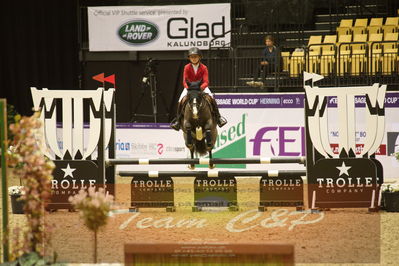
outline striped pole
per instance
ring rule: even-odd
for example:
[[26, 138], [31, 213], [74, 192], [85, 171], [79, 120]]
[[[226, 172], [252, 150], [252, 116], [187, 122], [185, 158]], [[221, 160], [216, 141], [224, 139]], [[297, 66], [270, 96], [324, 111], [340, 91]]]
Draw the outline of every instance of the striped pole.
[[305, 157], [264, 157], [260, 158], [197, 158], [193, 159], [187, 158], [179, 158], [171, 159], [173, 158], [155, 159], [107, 159], [107, 166], [116, 165], [135, 165], [166, 164], [203, 164], [207, 165], [214, 164], [283, 164], [292, 163], [305, 164], [306, 160]]
[[280, 177], [289, 177], [306, 176], [306, 170], [263, 170], [231, 171], [226, 171], [210, 170], [208, 171], [120, 171], [118, 174], [122, 177], [132, 177], [136, 176], [145, 177], [157, 178], [168, 177], [225, 177], [248, 176], [257, 176]]
[[8, 193], [7, 174], [6, 153], [8, 148], [7, 145], [7, 104], [5, 99], [0, 99], [0, 146], [1, 154], [0, 158], [1, 176], [1, 182], [2, 204], [2, 235], [1, 239], [2, 243], [3, 262], [8, 262], [9, 258], [9, 247], [8, 214]]

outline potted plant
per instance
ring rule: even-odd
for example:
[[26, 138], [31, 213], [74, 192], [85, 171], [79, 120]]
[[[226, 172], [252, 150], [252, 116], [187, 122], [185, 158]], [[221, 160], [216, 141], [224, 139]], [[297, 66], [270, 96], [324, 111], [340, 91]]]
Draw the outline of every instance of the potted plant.
[[25, 202], [25, 201], [21, 199], [21, 196], [24, 195], [24, 187], [22, 186], [12, 186], [8, 188], [8, 192], [11, 198], [11, 202], [12, 212], [14, 214], [24, 214], [24, 210], [23, 210]]
[[114, 200], [113, 196], [108, 194], [103, 188], [99, 188], [96, 192], [96, 188], [92, 186], [87, 189], [87, 192], [85, 189], [81, 189], [78, 194], [73, 196], [69, 197], [69, 201], [71, 202], [75, 209], [79, 211], [81, 218], [83, 218], [85, 226], [94, 233], [94, 263], [97, 263], [97, 235], [100, 228], [106, 225], [110, 210], [113, 204]]
[[383, 200], [384, 209], [389, 212], [399, 212], [399, 185], [395, 184], [383, 186], [382, 198]]

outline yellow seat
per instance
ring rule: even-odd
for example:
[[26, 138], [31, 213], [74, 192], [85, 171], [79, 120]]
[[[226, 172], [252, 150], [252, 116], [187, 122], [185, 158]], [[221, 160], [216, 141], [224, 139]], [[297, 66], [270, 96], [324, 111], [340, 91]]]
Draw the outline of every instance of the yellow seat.
[[351, 29], [353, 24], [353, 20], [351, 19], [342, 19], [339, 26], [336, 30], [337, 32], [338, 37], [342, 35], [349, 35], [351, 33]]
[[382, 26], [369, 26], [368, 28], [367, 26], [367, 31], [369, 35], [372, 34], [382, 33], [383, 29], [382, 30]]
[[364, 19], [356, 19], [355, 24], [352, 28], [351, 30], [353, 35], [362, 34], [366, 33], [367, 23], [368, 25], [368, 19], [366, 18]]
[[367, 72], [367, 60], [366, 56], [367, 50], [367, 34], [357, 34], [359, 35], [354, 35], [353, 44], [351, 44], [351, 54], [350, 58], [351, 72], [352, 75], [359, 75]]
[[371, 18], [369, 26], [382, 26], [383, 24], [383, 18]]
[[352, 27], [353, 23], [353, 20], [351, 19], [342, 19], [340, 22], [339, 28], [340, 27]]
[[290, 53], [288, 52], [281, 52], [282, 64], [282, 71], [285, 72], [289, 72], [290, 57]]
[[383, 18], [371, 18], [369, 26], [368, 25], [367, 30], [368, 34], [373, 34], [380, 33], [382, 32]]
[[399, 17], [387, 17], [386, 20], [385, 25], [394, 25], [398, 26], [399, 24]]
[[335, 48], [335, 44], [337, 41], [337, 35], [326, 35], [324, 38], [323, 44], [333, 44], [331, 45], [323, 45], [322, 47], [322, 51], [320, 59], [320, 74], [325, 76], [329, 75], [333, 72], [335, 61], [335, 52], [336, 52]]
[[338, 41], [337, 46], [338, 60], [339, 62], [337, 66], [337, 71], [338, 75], [344, 75], [348, 73], [349, 72], [350, 52], [350, 44], [349, 44], [352, 40], [352, 35], [340, 35]]
[[382, 32], [378, 34], [373, 34], [369, 35], [369, 41], [368, 39], [369, 47], [369, 58], [371, 63], [369, 64], [370, 66], [370, 74], [374, 76], [377, 72], [381, 72], [381, 65], [380, 61], [382, 53], [381, 43], [374, 43], [373, 45], [373, 42], [377, 42], [382, 41], [383, 37], [383, 36]]
[[384, 36], [384, 41], [393, 41], [389, 43], [383, 43], [382, 46], [383, 54], [381, 59], [382, 67], [382, 74], [385, 75], [390, 75], [394, 72], [398, 72], [398, 35], [399, 35], [396, 31], [396, 33], [389, 33], [385, 35]]
[[306, 71], [310, 73], [318, 73], [319, 67], [319, 62], [321, 51], [321, 46], [317, 44], [322, 44], [322, 36], [320, 35], [316, 35], [310, 37], [308, 44], [309, 53], [308, 54], [308, 60], [306, 63]]
[[398, 31], [399, 21], [399, 17], [387, 17], [386, 20], [385, 25], [384, 23], [383, 28], [384, 34], [389, 33], [396, 32]]
[[293, 77], [299, 77], [299, 75], [301, 75], [303, 71], [304, 61], [304, 51], [293, 51], [290, 58], [290, 76]]
[[[305, 60], [305, 52], [303, 51], [295, 51], [291, 54], [290, 63], [290, 76], [293, 77], [297, 77], [302, 74], [303, 70], [304, 70]], [[313, 44], [320, 44], [322, 39], [322, 36], [314, 35], [315, 36], [310, 36], [308, 43], [308, 47]], [[313, 54], [311, 55], [317, 54], [319, 50], [321, 49], [316, 46], [312, 46], [309, 48], [313, 51], [308, 52]]]

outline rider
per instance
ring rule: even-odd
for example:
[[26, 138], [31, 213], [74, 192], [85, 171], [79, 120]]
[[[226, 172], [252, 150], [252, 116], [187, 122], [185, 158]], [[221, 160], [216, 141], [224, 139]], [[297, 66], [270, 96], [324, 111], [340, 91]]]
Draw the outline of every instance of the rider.
[[196, 47], [191, 47], [188, 52], [188, 58], [190, 62], [184, 68], [183, 79], [183, 83], [184, 89], [180, 96], [178, 104], [177, 112], [177, 116], [173, 120], [170, 125], [174, 129], [178, 131], [180, 128], [180, 121], [182, 114], [182, 99], [187, 95], [189, 87], [187, 83], [200, 81], [201, 85], [200, 87], [203, 92], [210, 95], [211, 103], [216, 114], [217, 118], [217, 123], [219, 127], [223, 126], [228, 122], [225, 118], [221, 116], [215, 100], [212, 93], [208, 87], [209, 80], [208, 75], [208, 69], [204, 64], [200, 63], [202, 55], [200, 50]]

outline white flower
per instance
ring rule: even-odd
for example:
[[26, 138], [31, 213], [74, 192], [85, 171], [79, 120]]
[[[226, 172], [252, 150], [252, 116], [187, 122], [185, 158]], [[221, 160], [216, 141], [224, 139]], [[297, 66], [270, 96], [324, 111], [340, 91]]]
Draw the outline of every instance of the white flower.
[[8, 188], [8, 191], [9, 195], [23, 195], [24, 193], [23, 186], [12, 186]]
[[399, 192], [399, 184], [397, 183], [393, 183], [395, 184], [383, 184], [382, 187], [382, 191], [385, 192]]

